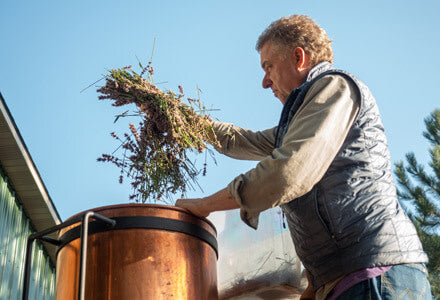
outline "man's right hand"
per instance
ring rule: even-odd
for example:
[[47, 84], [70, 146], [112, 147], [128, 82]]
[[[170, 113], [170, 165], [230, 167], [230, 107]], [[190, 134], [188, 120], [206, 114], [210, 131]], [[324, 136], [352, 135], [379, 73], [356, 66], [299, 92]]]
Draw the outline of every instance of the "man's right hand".
[[315, 295], [313, 287], [311, 281], [309, 273], [306, 271], [305, 270], [308, 282], [308, 286], [307, 287], [304, 291], [300, 297], [300, 300], [313, 300], [315, 299]]

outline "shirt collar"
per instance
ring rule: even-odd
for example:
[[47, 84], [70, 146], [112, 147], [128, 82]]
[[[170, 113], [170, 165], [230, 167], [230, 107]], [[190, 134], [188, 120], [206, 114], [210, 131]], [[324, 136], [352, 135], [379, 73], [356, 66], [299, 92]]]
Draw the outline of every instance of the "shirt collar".
[[292, 91], [289, 95], [284, 106], [284, 107], [288, 107], [290, 105], [285, 105], [295, 100], [298, 92], [300, 90], [309, 82], [321, 74], [329, 70], [334, 69], [333, 65], [329, 62], [325, 61], [314, 66], [309, 72], [305, 81], [298, 87], [293, 90]]
[[324, 72], [334, 68], [330, 62], [325, 61], [316, 65], [310, 70], [306, 79], [306, 82], [308, 82], [312, 80]]

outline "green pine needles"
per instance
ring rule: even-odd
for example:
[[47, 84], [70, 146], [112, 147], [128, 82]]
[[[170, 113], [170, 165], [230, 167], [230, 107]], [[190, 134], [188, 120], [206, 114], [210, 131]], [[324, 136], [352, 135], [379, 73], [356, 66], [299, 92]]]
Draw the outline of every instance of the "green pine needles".
[[199, 99], [185, 98], [183, 88], [179, 85], [179, 94], [171, 91], [162, 91], [153, 83], [153, 76], [154, 70], [150, 62], [145, 68], [139, 63], [142, 70], [140, 74], [136, 73], [131, 66], [117, 69], [111, 69], [105, 79], [105, 85], [98, 89], [100, 100], [108, 99], [113, 101], [112, 106], [122, 106], [130, 104], [134, 104], [138, 107], [134, 114], [129, 115], [127, 111], [117, 116], [115, 121], [121, 117], [132, 116], [138, 116], [141, 120], [138, 126], [129, 123], [130, 132], [125, 134], [121, 137], [114, 133], [110, 133], [121, 145], [111, 154], [103, 154], [97, 161], [111, 162], [121, 169], [120, 182], [122, 183], [124, 177], [129, 178], [134, 191], [130, 198], [143, 203], [160, 201], [170, 204], [174, 204], [170, 195], [178, 193], [184, 194], [189, 188], [195, 189], [193, 184], [197, 184], [197, 177], [201, 172], [206, 173], [206, 160], [203, 171], [199, 170], [189, 158], [189, 152], [201, 153], [207, 149], [207, 143], [212, 144], [217, 143], [212, 127], [212, 122], [204, 106]]
[[416, 227], [425, 251], [427, 252], [429, 259], [427, 266], [429, 271], [429, 277], [433, 294], [436, 299], [440, 299], [440, 192], [440, 109], [436, 109], [424, 120], [426, 129], [423, 135], [431, 144], [429, 166], [432, 172], [426, 172], [424, 166], [419, 163], [413, 152], [406, 154], [406, 165], [402, 161], [395, 163], [395, 172], [400, 188], [398, 192], [399, 199], [406, 201], [412, 204], [414, 212], [408, 214]]

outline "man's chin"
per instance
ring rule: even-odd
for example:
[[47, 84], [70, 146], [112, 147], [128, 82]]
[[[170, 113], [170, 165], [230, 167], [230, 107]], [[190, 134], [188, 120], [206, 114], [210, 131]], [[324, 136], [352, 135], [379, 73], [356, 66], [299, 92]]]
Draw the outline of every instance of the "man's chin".
[[275, 95], [276, 99], [277, 97], [283, 105], [285, 104], [287, 97], [279, 96], [280, 95]]
[[286, 101], [287, 97], [282, 96], [284, 95], [279, 95], [281, 94], [277, 91], [273, 91], [273, 93], [274, 97], [280, 100], [283, 105], [284, 105], [285, 101]]

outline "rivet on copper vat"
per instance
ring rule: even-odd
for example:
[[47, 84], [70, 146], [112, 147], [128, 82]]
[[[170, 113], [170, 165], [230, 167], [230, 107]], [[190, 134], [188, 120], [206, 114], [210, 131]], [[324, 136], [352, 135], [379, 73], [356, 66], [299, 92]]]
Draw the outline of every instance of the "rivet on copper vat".
[[[85, 299], [153, 299], [174, 299], [203, 300], [218, 299], [217, 284], [217, 253], [216, 232], [214, 226], [206, 219], [197, 218], [182, 209], [168, 206], [147, 204], [127, 204], [92, 209], [96, 213], [116, 220], [116, 225], [113, 229], [94, 221], [90, 222], [87, 243], [87, 260], [85, 276]], [[80, 222], [60, 231], [60, 238], [65, 244], [58, 249], [57, 260], [56, 299], [61, 300], [77, 299], [80, 255]]]

